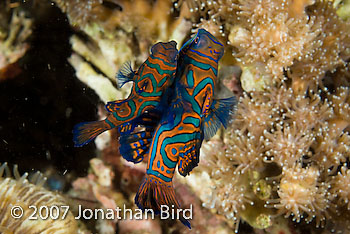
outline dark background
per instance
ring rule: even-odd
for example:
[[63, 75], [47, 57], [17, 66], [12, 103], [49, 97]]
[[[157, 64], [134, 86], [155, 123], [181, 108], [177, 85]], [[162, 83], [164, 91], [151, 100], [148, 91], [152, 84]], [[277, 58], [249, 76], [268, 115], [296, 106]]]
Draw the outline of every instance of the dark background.
[[8, 162], [10, 166], [18, 164], [20, 173], [40, 170], [44, 171], [50, 169], [51, 173], [59, 175], [66, 173], [77, 176], [86, 174], [90, 158], [95, 156], [95, 147], [93, 143], [81, 148], [74, 148], [72, 140], [72, 128], [77, 122], [96, 120], [98, 98], [95, 93], [75, 77], [75, 72], [66, 59], [72, 54], [69, 38], [73, 32], [65, 15], [53, 3], [42, 1], [38, 2], [29, 1], [20, 5], [34, 21], [33, 32], [29, 40], [30, 48], [18, 64], [22, 71], [18, 76], [0, 82], [0, 163]]

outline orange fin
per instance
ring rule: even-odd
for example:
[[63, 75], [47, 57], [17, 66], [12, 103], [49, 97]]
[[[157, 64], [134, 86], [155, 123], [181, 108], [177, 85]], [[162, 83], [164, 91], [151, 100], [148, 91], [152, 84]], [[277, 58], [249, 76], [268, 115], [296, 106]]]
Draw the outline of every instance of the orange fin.
[[[151, 175], [146, 175], [143, 180], [139, 187], [138, 191], [135, 197], [135, 204], [141, 209], [151, 209], [156, 213], [154, 214], [159, 214], [161, 210], [161, 205], [166, 205], [170, 209], [180, 209], [180, 206], [175, 196], [175, 192], [173, 187], [172, 182], [161, 182], [159, 178]], [[180, 216], [180, 221], [191, 230], [191, 226], [189, 221], [183, 217]]]

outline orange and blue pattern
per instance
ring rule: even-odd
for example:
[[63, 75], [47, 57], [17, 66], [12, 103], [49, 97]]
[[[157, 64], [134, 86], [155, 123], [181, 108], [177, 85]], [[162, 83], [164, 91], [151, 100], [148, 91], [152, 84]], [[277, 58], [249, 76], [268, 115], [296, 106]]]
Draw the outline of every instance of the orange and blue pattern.
[[[224, 51], [224, 47], [217, 39], [204, 29], [199, 29], [198, 33], [194, 37], [184, 44], [179, 53], [179, 57], [176, 76], [174, 84], [175, 91], [171, 97], [171, 102], [169, 106], [163, 113], [159, 123], [155, 129], [149, 148], [148, 162], [146, 175], [140, 186], [135, 198], [135, 203], [141, 208], [150, 208], [157, 212], [161, 210], [161, 205], [165, 205], [179, 209], [180, 206], [175, 196], [175, 192], [172, 184], [172, 180], [177, 164], [179, 173], [184, 176], [188, 175], [191, 170], [196, 167], [199, 161], [199, 152], [203, 139], [208, 139], [213, 136], [222, 124], [225, 128], [227, 123], [231, 117], [236, 101], [234, 97], [218, 100], [213, 99], [215, 85], [217, 81], [218, 62], [223, 55]], [[190, 224], [188, 220], [180, 218], [183, 223], [190, 228]], [[147, 134], [147, 131], [137, 133], [135, 139], [140, 140], [140, 134]]]
[[[88, 143], [104, 131], [114, 128], [118, 128], [121, 134], [126, 134], [132, 131], [136, 125], [131, 124], [132, 120], [157, 108], [161, 101], [163, 94], [174, 81], [177, 64], [178, 53], [175, 40], [165, 43], [160, 42], [151, 47], [151, 54], [147, 60], [139, 67], [138, 71], [132, 71], [131, 67], [124, 66], [118, 73], [117, 77], [120, 86], [127, 82], [132, 81], [134, 82], [130, 95], [127, 99], [119, 101], [108, 102], [105, 107], [110, 112], [106, 119], [100, 121], [79, 123], [74, 127], [73, 134], [73, 140], [76, 146], [82, 146]], [[142, 161], [142, 157], [137, 158], [125, 158], [129, 161], [138, 162]]]

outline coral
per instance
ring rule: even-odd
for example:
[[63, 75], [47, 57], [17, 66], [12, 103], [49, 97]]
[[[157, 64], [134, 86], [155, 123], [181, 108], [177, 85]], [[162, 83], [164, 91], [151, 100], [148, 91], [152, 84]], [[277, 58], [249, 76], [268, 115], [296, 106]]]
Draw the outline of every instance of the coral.
[[5, 2], [0, 3], [0, 22], [9, 22], [9, 24], [0, 24], [0, 81], [4, 79], [10, 78], [14, 77], [20, 73], [20, 69], [17, 62], [26, 52], [29, 48], [29, 43], [26, 41], [32, 32], [32, 19], [28, 18], [23, 10], [17, 9], [10, 10], [10, 5], [7, 1], [3, 1]]
[[335, 1], [333, 5], [338, 8], [336, 12], [337, 12], [337, 15], [340, 15], [338, 16], [345, 20], [350, 18], [350, 2], [349, 0], [345, 0], [344, 2], [343, 0], [341, 4], [338, 3], [341, 1]]
[[336, 13], [330, 2], [324, 1], [318, 1], [307, 9], [309, 16], [315, 18], [315, 22], [319, 24], [320, 31], [309, 46], [306, 53], [296, 62], [289, 68], [288, 72], [293, 81], [296, 82], [301, 78], [301, 83], [306, 83], [306, 86], [315, 89], [314, 85], [322, 84], [321, 82], [326, 72], [329, 71], [334, 72], [337, 67], [342, 65], [346, 62], [350, 55], [350, 36], [348, 31], [350, 27], [349, 23], [341, 20]]
[[[70, 211], [67, 212], [64, 218], [52, 219], [54, 218], [43, 218], [48, 215], [47, 211], [42, 213], [43, 219], [39, 214], [41, 211], [40, 206], [47, 206], [50, 210], [57, 211], [51, 214], [62, 218], [66, 211], [63, 206], [68, 207], [64, 198], [58, 194], [47, 190], [42, 187], [46, 180], [39, 172], [27, 180], [28, 173], [26, 173], [22, 176], [20, 176], [16, 165], [13, 170], [14, 179], [11, 176], [10, 170], [5, 162], [0, 167], [0, 232], [5, 233], [70, 233], [74, 234], [78, 233], [77, 223]], [[23, 217], [15, 219], [16, 218], [11, 217], [12, 212], [19, 215], [21, 211], [13, 208], [21, 205]], [[30, 218], [35, 210], [29, 206], [34, 206], [38, 208], [37, 219]], [[58, 209], [50, 209], [50, 207], [55, 207]], [[3, 176], [5, 171], [5, 177]]]
[[311, 145], [314, 138], [313, 134], [302, 128], [297, 128], [295, 121], [292, 126], [282, 126], [278, 123], [276, 127], [276, 131], [264, 131], [264, 145], [266, 150], [265, 155], [264, 162], [273, 162], [277, 163], [280, 167], [288, 166], [288, 167], [292, 166], [300, 160], [301, 160], [303, 156], [308, 154], [308, 151]]
[[241, 96], [238, 106], [237, 110], [235, 123], [238, 128], [239, 125], [240, 132], [244, 134], [247, 130], [252, 134], [257, 136], [261, 134], [266, 127], [271, 125], [274, 121], [273, 117], [270, 113], [272, 112], [272, 106], [268, 105], [266, 101], [260, 93], [251, 92], [249, 96], [246, 92], [242, 97]]
[[337, 175], [333, 177], [330, 181], [331, 185], [331, 192], [336, 195], [337, 199], [336, 200], [336, 206], [342, 207], [343, 206], [347, 207], [348, 210], [350, 210], [350, 169], [343, 165]]
[[[195, 174], [192, 174], [191, 177], [199, 176], [200, 178], [207, 177], [204, 175], [209, 175], [211, 178], [204, 183], [202, 181], [198, 187], [203, 194], [199, 197], [204, 201], [203, 206], [210, 209], [215, 208], [219, 214], [223, 215], [228, 219], [233, 221], [233, 227], [236, 232], [238, 231], [240, 220], [242, 218], [253, 226], [257, 226], [261, 228], [265, 228], [270, 225], [268, 219], [270, 221], [269, 214], [264, 213], [265, 210], [261, 205], [259, 209], [259, 204], [255, 204], [256, 197], [268, 192], [259, 180], [259, 173], [248, 167], [243, 168], [239, 168], [236, 161], [233, 160], [234, 156], [230, 157], [225, 157], [225, 152], [223, 149], [223, 145], [216, 141], [209, 142], [203, 147], [201, 155], [203, 162], [200, 166], [204, 172], [200, 173], [195, 168]], [[257, 182], [253, 185], [248, 183], [252, 178]], [[257, 191], [265, 191], [260, 193], [257, 196]], [[262, 212], [256, 212], [258, 210], [262, 210]], [[235, 168], [234, 172], [231, 168]]]
[[[199, 186], [207, 195], [199, 195], [206, 207], [214, 208], [229, 219], [234, 221], [238, 231], [238, 223], [241, 218], [256, 228], [266, 228], [274, 225], [279, 216], [287, 217], [292, 216], [295, 223], [304, 220], [308, 223], [314, 221], [317, 226], [325, 227], [327, 222], [337, 222], [337, 215], [344, 206], [348, 206], [347, 169], [345, 164], [349, 158], [350, 135], [348, 130], [349, 120], [349, 88], [341, 87], [331, 92], [320, 92], [315, 93], [310, 90], [302, 95], [297, 91], [293, 91], [292, 84], [283, 83], [278, 86], [269, 87], [266, 91], [255, 91], [244, 93], [239, 102], [236, 117], [232, 124], [232, 128], [224, 134], [223, 140], [212, 140], [204, 144], [201, 153], [201, 163], [195, 174], [205, 181]], [[340, 174], [333, 175], [341, 168]]]
[[278, 193], [279, 199], [275, 200], [269, 200], [266, 204], [274, 203], [278, 203], [273, 205], [274, 208], [278, 209], [278, 213], [286, 215], [284, 217], [293, 216], [293, 221], [300, 222], [301, 218], [304, 218], [308, 222], [309, 222], [316, 217], [316, 223], [317, 227], [321, 225], [323, 226], [326, 218], [328, 214], [326, 210], [330, 205], [327, 195], [327, 191], [328, 185], [324, 182], [319, 182], [320, 172], [317, 168], [312, 167], [306, 168], [301, 168], [299, 164], [292, 167], [283, 167], [282, 176], [277, 193]]
[[[245, 91], [259, 90], [284, 80], [291, 79], [294, 84], [293, 89], [298, 88], [301, 94], [308, 88], [315, 90], [318, 85], [322, 86], [324, 77], [327, 71], [334, 72], [336, 68], [345, 65], [350, 55], [349, 44], [350, 40], [349, 33], [349, 22], [344, 18], [345, 13], [341, 13], [341, 18], [337, 13], [337, 9], [333, 7], [331, 1], [317, 0], [280, 1], [276, 0], [251, 0], [247, 1], [239, 0], [222, 0], [202, 1], [192, 0], [186, 2], [190, 9], [195, 14], [194, 27], [202, 27], [209, 30], [223, 41], [227, 42], [226, 51], [232, 51], [232, 57], [222, 61], [234, 61], [241, 66], [243, 73], [241, 79], [242, 85]], [[339, 5], [338, 13], [347, 10], [348, 2]], [[185, 1], [179, 1], [177, 5], [183, 5]]]
[[[86, 2], [75, 0], [56, 0], [57, 5], [67, 14], [71, 24], [81, 32], [72, 36], [71, 41], [72, 47], [74, 52], [70, 58], [70, 62], [75, 69], [77, 77], [91, 88], [97, 92], [103, 102], [114, 100], [121, 98], [125, 98], [128, 88], [126, 87], [120, 90], [116, 90], [115, 74], [122, 64], [128, 61], [132, 61], [136, 67], [142, 63], [147, 57], [149, 52], [149, 48], [157, 41], [168, 41], [174, 38], [179, 44], [184, 38], [191, 25], [182, 15], [176, 20], [172, 17], [172, 5], [170, 1], [156, 1], [151, 4], [149, 0], [121, 1], [114, 1], [90, 0]], [[101, 84], [96, 86], [96, 83]]]
[[229, 134], [227, 143], [226, 157], [229, 161], [237, 166], [234, 173], [244, 173], [247, 169], [251, 168], [255, 168], [262, 167], [263, 159], [264, 146], [261, 141], [252, 134], [248, 134], [246, 139], [241, 133], [237, 130]]

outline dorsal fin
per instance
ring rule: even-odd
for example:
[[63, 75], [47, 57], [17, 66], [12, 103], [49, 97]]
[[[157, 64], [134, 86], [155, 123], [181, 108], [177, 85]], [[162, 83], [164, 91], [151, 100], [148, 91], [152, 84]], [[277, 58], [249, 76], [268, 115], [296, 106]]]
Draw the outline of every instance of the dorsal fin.
[[117, 83], [119, 88], [123, 86], [124, 84], [128, 82], [133, 81], [133, 79], [136, 73], [132, 68], [131, 65], [131, 61], [127, 61], [129, 62], [124, 63], [119, 70], [116, 75]]

